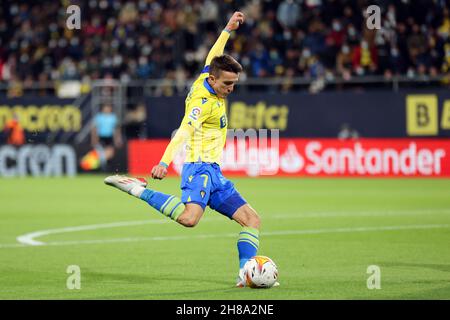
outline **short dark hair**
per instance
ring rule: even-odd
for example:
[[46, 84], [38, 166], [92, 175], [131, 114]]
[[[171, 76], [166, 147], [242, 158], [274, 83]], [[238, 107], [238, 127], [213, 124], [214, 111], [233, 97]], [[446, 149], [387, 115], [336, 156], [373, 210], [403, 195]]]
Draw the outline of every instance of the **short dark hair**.
[[209, 73], [215, 76], [215, 77], [219, 77], [221, 71], [226, 71], [236, 73], [236, 74], [242, 72], [243, 69], [239, 62], [238, 62], [231, 56], [226, 54], [222, 54], [224, 55], [214, 57], [211, 62], [210, 64]]

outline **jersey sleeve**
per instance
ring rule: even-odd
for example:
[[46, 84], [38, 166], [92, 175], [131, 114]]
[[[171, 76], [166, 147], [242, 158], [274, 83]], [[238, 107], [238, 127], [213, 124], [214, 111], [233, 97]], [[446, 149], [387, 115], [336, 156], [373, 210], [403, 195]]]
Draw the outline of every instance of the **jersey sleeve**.
[[202, 98], [198, 98], [190, 101], [186, 108], [186, 112], [181, 124], [177, 132], [168, 145], [162, 158], [161, 159], [160, 164], [168, 167], [185, 142], [187, 140], [194, 135], [196, 130], [201, 130], [202, 125], [206, 120], [209, 116], [211, 112], [211, 106]]
[[[223, 30], [213, 46], [210, 50], [208, 54], [205, 62], [205, 66], [204, 70], [208, 68], [211, 62], [214, 57], [222, 55], [226, 44], [230, 36], [229, 32], [225, 30]], [[208, 71], [204, 71], [202, 72], [206, 72]]]
[[160, 161], [160, 165], [162, 165], [167, 168], [170, 164], [176, 155], [184, 144], [184, 142], [192, 136], [194, 130], [187, 125], [182, 123], [175, 135], [171, 140], [166, 149]]

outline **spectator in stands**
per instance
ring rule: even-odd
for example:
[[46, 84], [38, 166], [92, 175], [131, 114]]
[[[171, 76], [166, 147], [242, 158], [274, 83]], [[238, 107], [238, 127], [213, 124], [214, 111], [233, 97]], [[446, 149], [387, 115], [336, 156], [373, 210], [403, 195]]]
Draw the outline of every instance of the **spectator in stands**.
[[352, 68], [352, 61], [353, 53], [349, 45], [348, 44], [344, 44], [341, 48], [340, 52], [337, 54], [336, 61], [337, 74], [344, 78], [345, 80], [349, 80], [351, 78]]
[[25, 142], [25, 134], [23, 129], [20, 123], [18, 115], [14, 113], [13, 118], [7, 121], [5, 125], [4, 131], [6, 135], [7, 143], [8, 144], [18, 146], [23, 145]]
[[8, 82], [7, 97], [10, 98], [14, 98], [22, 96], [23, 94], [24, 87], [22, 81], [16, 76], [14, 75], [13, 74]]
[[449, 73], [450, 71], [450, 43], [446, 43], [444, 47], [445, 53], [444, 52], [445, 57], [443, 61], [442, 68], [442, 72], [447, 73]]
[[421, 31], [419, 26], [416, 22], [412, 27], [412, 32], [407, 39], [407, 42], [409, 57], [414, 67], [419, 65], [429, 63], [423, 60], [427, 59], [427, 54], [428, 46], [427, 39]]
[[[404, 75], [410, 70], [415, 73], [419, 69], [427, 74], [442, 74], [446, 68], [444, 45], [450, 42], [450, 17], [448, 1], [376, 1], [382, 10], [382, 29], [373, 31], [365, 29], [363, 13], [368, 1], [312, 0], [292, 0], [272, 1], [268, 0], [238, 1], [188, 0], [166, 1], [162, 0], [142, 1], [127, 0], [99, 1], [77, 0], [83, 14], [81, 30], [68, 30], [65, 26], [65, 8], [57, 1], [44, 0], [28, 2], [12, 2], [0, 8], [0, 81], [12, 82], [10, 96], [20, 96], [26, 86], [33, 88], [36, 82], [44, 82], [40, 75], [45, 73], [48, 81], [54, 82], [68, 79], [89, 82], [109, 74], [115, 79], [129, 80], [138, 79], [163, 79], [170, 80], [182, 73], [189, 79], [197, 74], [205, 57], [207, 47], [212, 45], [211, 35], [200, 30], [212, 30], [219, 27], [231, 12], [241, 7], [248, 12], [248, 22], [243, 26], [246, 36], [238, 35], [231, 39], [229, 48], [238, 56], [251, 77], [301, 77], [307, 69], [297, 67], [300, 54], [306, 46], [323, 66], [335, 75], [342, 74], [342, 65], [338, 65], [338, 56], [349, 47], [355, 58], [353, 76], [390, 73]], [[169, 95], [177, 90], [162, 90]], [[401, 61], [401, 66], [393, 65], [396, 60]], [[367, 41], [369, 49], [365, 48], [363, 40]], [[254, 46], [260, 43], [263, 49]]]
[[301, 16], [301, 7], [296, 1], [292, 0], [284, 0], [279, 4], [277, 11], [277, 18], [281, 25], [286, 28], [292, 28], [296, 27], [299, 20]]
[[362, 40], [359, 46], [354, 49], [353, 54], [353, 69], [357, 75], [367, 75], [374, 74], [377, 69], [378, 58], [375, 46], [370, 47], [368, 42], [366, 40]]
[[325, 37], [324, 30], [325, 32], [325, 27], [321, 21], [317, 19], [316, 19], [309, 24], [308, 32], [303, 41], [303, 45], [307, 47], [311, 50], [311, 54], [320, 55], [324, 53], [326, 48]]
[[325, 41], [326, 45], [326, 50], [323, 56], [323, 61], [326, 65], [328, 67], [332, 69], [335, 65], [336, 61], [336, 57], [338, 54], [345, 40], [345, 32], [339, 19], [333, 19], [332, 24], [332, 30], [328, 31]]
[[355, 129], [352, 129], [348, 123], [343, 123], [338, 133], [337, 137], [341, 140], [357, 139], [361, 136], [360, 135]]
[[391, 47], [390, 52], [389, 60], [387, 70], [389, 70], [389, 72], [391, 72], [396, 75], [400, 75], [406, 71], [406, 63], [403, 57], [401, 56], [399, 48], [395, 45]]
[[439, 35], [444, 38], [447, 39], [450, 37], [450, 10], [447, 6], [445, 9], [444, 7], [443, 13], [442, 24], [439, 26], [438, 31]]
[[252, 76], [257, 77], [263, 77], [268, 75], [269, 69], [269, 61], [270, 57], [268, 53], [266, 48], [264, 47], [262, 43], [257, 43], [256, 42], [255, 47], [250, 54], [250, 60], [252, 68]]
[[146, 128], [147, 111], [145, 103], [139, 103], [138, 105], [131, 109], [127, 111], [125, 116], [124, 123], [126, 133], [126, 137], [130, 139], [141, 139], [146, 138], [146, 133], [145, 126]]

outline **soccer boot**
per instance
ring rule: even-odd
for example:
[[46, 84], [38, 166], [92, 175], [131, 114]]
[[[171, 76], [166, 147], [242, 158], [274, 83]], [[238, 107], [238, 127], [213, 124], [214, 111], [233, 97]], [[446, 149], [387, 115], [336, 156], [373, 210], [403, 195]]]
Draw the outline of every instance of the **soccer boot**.
[[139, 186], [144, 187], [144, 189], [147, 185], [147, 181], [143, 178], [135, 178], [119, 175], [114, 175], [112, 176], [108, 176], [108, 177], [104, 179], [104, 183], [111, 186], [115, 187], [122, 191], [127, 192], [125, 193], [131, 194], [130, 192], [134, 187]]
[[242, 288], [246, 286], [245, 273], [243, 268], [242, 267], [239, 271], [239, 273], [236, 282], [236, 287]]

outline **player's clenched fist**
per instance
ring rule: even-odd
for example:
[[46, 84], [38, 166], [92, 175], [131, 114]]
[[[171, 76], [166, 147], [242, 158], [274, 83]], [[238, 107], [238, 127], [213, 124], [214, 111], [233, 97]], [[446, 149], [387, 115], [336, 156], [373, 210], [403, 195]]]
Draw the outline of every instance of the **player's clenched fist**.
[[159, 164], [159, 165], [154, 166], [151, 173], [153, 179], [163, 179], [167, 174], [167, 168], [164, 166]]
[[227, 30], [232, 31], [236, 30], [238, 29], [240, 24], [241, 24], [245, 21], [245, 17], [243, 13], [238, 11], [234, 13], [230, 19], [226, 27]]

